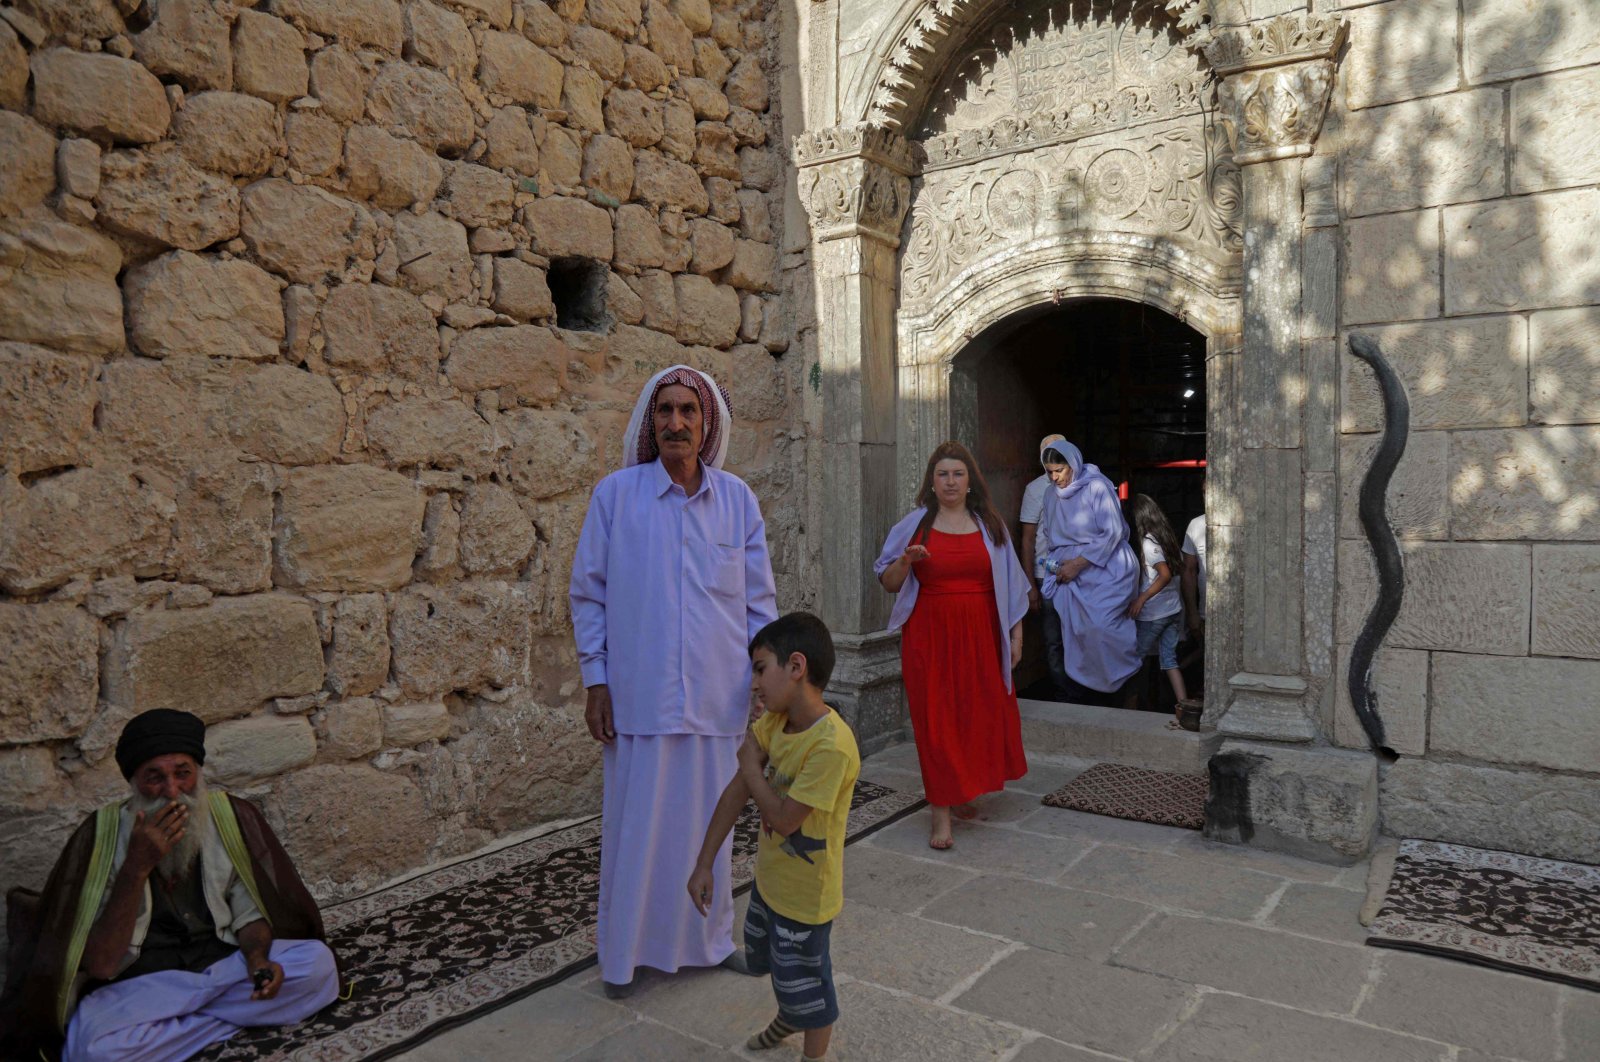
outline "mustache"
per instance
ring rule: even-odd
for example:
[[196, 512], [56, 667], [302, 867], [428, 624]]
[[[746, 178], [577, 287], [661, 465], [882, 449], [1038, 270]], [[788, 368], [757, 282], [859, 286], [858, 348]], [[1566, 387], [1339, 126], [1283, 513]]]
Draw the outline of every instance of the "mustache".
[[692, 437], [691, 433], [685, 430], [677, 432], [668, 431], [663, 433], [663, 441], [690, 441]]

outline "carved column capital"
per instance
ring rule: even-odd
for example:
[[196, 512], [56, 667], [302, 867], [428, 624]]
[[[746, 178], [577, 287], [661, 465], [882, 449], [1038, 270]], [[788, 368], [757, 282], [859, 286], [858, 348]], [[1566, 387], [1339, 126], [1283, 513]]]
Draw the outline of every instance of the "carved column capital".
[[901, 226], [910, 202], [911, 176], [918, 170], [915, 146], [897, 133], [864, 125], [807, 132], [796, 139], [794, 155], [799, 196], [811, 220], [814, 239], [818, 242], [861, 236], [898, 248]]
[[1223, 118], [1234, 146], [1235, 162], [1242, 165], [1310, 155], [1329, 103], [1334, 74], [1334, 57], [1346, 37], [1348, 26], [1340, 17], [1298, 13], [1220, 32], [1204, 48], [1213, 70], [1223, 78], [1219, 93]]

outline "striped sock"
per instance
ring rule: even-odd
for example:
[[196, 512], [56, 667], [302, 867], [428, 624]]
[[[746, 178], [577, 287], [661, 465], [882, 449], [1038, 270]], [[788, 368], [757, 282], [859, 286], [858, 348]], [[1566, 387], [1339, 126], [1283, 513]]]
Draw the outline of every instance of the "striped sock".
[[745, 1044], [747, 1048], [753, 1050], [763, 1050], [770, 1049], [778, 1045], [783, 1039], [794, 1034], [800, 1030], [783, 1021], [781, 1017], [775, 1017], [766, 1029], [750, 1037]]

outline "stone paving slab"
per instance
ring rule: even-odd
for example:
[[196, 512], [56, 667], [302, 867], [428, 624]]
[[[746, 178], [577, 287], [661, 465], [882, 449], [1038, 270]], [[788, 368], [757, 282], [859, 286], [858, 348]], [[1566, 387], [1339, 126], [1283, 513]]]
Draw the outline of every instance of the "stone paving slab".
[[[641, 985], [621, 1003], [638, 1014], [696, 1039], [731, 1049], [740, 1046], [751, 1034], [765, 1027], [776, 1013], [776, 1003], [769, 978], [744, 975], [722, 968], [691, 968], [669, 975], [647, 970], [641, 976]], [[590, 990], [603, 991], [597, 983]]]
[[1561, 1023], [1562, 1039], [1565, 1049], [1563, 1057], [1574, 1062], [1588, 1058], [1600, 1056], [1600, 993], [1567, 987], [1563, 991], [1562, 1019]]
[[[1381, 957], [1374, 989], [1356, 1013], [1358, 1020], [1468, 1046], [1480, 1051], [1539, 1062], [1551, 1062], [1558, 1057], [1556, 1035], [1561, 986], [1552, 982], [1490, 970], [1448, 958], [1371, 949]], [[1600, 1058], [1600, 1041], [1596, 1041], [1589, 1059]]]
[[1095, 1052], [1061, 1043], [1047, 1037], [1041, 1037], [1026, 1045], [1014, 1058], [1012, 1062], [1128, 1062], [1124, 1057]]
[[982, 823], [1012, 823], [1031, 814], [1039, 808], [1039, 795], [1019, 790], [1012, 789], [1008, 787], [1004, 792], [986, 794], [973, 801], [978, 814], [971, 821]]
[[1015, 830], [958, 820], [954, 825], [955, 846], [949, 850], [937, 851], [928, 847], [930, 815], [925, 809], [877, 833], [852, 848], [870, 846], [952, 865], [1046, 881], [1052, 880], [1085, 851], [1086, 844], [1036, 835], [1019, 835]]
[[1193, 832], [1181, 828], [1093, 814], [1036, 804], [1036, 811], [1014, 823], [1019, 830], [1086, 842], [1109, 843], [1156, 851], [1169, 851], [1185, 835]]
[[1284, 883], [1278, 879], [1209, 861], [1200, 861], [1187, 857], [1137, 851], [1107, 845], [1091, 851], [1059, 877], [1056, 883], [1159, 906], [1249, 921]]
[[1154, 912], [1151, 907], [1106, 896], [1007, 877], [985, 876], [962, 886], [931, 903], [920, 913], [923, 918], [968, 927], [1045, 949], [1102, 962], [1117, 943]]
[[1291, 932], [1332, 941], [1354, 944], [1364, 944], [1368, 930], [1360, 924], [1359, 913], [1365, 898], [1364, 893], [1332, 886], [1296, 883], [1286, 889], [1266, 919], [1267, 924]]
[[1195, 991], [1189, 986], [1148, 974], [1101, 965], [1044, 950], [1027, 949], [1005, 958], [953, 1002], [954, 1006], [1042, 1032], [1065, 1043], [1134, 1056], [1152, 1042], [1157, 1032], [1176, 1018]]
[[[1234, 869], [1251, 870], [1292, 880], [1328, 884], [1340, 881], [1346, 868], [1328, 864], [1323, 864], [1281, 853], [1260, 850], [1207, 840], [1200, 831], [1184, 830], [1169, 852], [1197, 862], [1220, 865]], [[1358, 887], [1365, 890], [1364, 876]]]
[[[858, 981], [842, 980], [838, 985], [841, 1014], [830, 1049], [830, 1062], [981, 1062], [1004, 1059], [1023, 1039], [1025, 1034], [973, 1014], [964, 1013]], [[790, 1062], [798, 1053], [775, 1057], [772, 1053], [741, 1052], [747, 1057]]]
[[1445, 1062], [1449, 1049], [1446, 1045], [1404, 1036], [1342, 1019], [1326, 1017], [1241, 997], [1215, 993], [1204, 996], [1199, 1007], [1152, 1056], [1153, 1062]]
[[844, 863], [846, 907], [860, 903], [905, 913], [918, 910], [934, 899], [974, 878], [978, 873], [970, 869], [911, 857], [892, 851], [858, 843], [847, 848]]
[[1206, 919], [1165, 915], [1145, 926], [1117, 951], [1114, 964], [1262, 999], [1330, 1013], [1352, 1013], [1375, 958], [1370, 948], [1321, 942], [1274, 931]]
[[831, 939], [831, 953], [835, 967], [866, 981], [936, 1000], [985, 967], [1001, 951], [1008, 946], [1006, 942], [958, 928], [865, 905], [847, 905], [835, 921]]
[[1032, 793], [1041, 796], [1063, 786], [1092, 765], [1093, 761], [1055, 758], [1047, 760], [1030, 755], [1028, 759], [1029, 771], [1023, 778], [1009, 782], [1006, 789]]
[[[570, 1062], [617, 1062], [624, 1059], [634, 1062], [700, 1062], [707, 1059], [734, 1059], [735, 1055], [667, 1028], [647, 1022], [638, 1022], [606, 1036], [570, 1058]], [[502, 1057], [518, 1058], [520, 1053]]]
[[531, 1062], [557, 1062], [637, 1020], [631, 1012], [617, 1004], [569, 987], [570, 982], [541, 991], [435, 1037], [402, 1056], [410, 1062], [459, 1062], [463, 1059], [519, 1058]]
[[922, 797], [924, 790], [921, 776], [914, 766], [909, 769], [892, 766], [877, 766], [869, 769], [864, 765], [860, 775], [862, 780], [886, 786], [901, 792], [910, 793]]

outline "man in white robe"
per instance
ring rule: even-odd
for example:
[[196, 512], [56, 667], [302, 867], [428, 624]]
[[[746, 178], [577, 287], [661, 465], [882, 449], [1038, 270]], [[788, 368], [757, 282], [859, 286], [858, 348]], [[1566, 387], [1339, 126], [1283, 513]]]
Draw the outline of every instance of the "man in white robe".
[[718, 891], [704, 920], [685, 902], [682, 885], [694, 869], [700, 841], [725, 783], [733, 776], [749, 719], [749, 640], [778, 614], [763, 521], [754, 493], [737, 477], [722, 470], [731, 426], [726, 394], [704, 373], [679, 364], [651, 378], [637, 402], [624, 441], [623, 468], [605, 477], [594, 490], [574, 561], [570, 587], [571, 611], [587, 699], [586, 724], [603, 747], [604, 787], [598, 949], [605, 990], [615, 999], [631, 991], [638, 966], [672, 972], [685, 966], [737, 965], [732, 936], [731, 842], [725, 843], [713, 871]]

